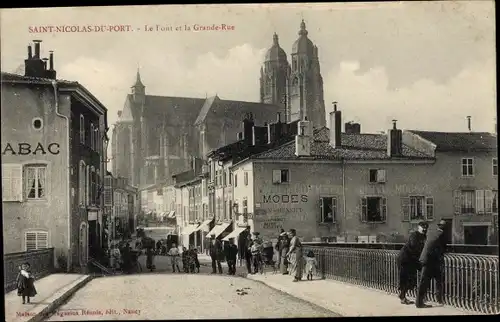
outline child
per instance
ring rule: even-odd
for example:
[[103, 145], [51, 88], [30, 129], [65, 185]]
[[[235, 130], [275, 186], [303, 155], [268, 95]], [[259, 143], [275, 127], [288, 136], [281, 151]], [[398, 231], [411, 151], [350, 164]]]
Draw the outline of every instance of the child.
[[179, 251], [176, 244], [174, 243], [173, 243], [171, 248], [168, 253], [168, 254], [171, 258], [171, 263], [174, 274], [176, 270], [175, 270], [177, 267], [177, 271], [180, 272], [179, 265]]
[[314, 254], [312, 250], [310, 250], [307, 254], [305, 259], [306, 261], [306, 268], [307, 280], [312, 280], [316, 273], [317, 262]]
[[198, 258], [198, 253], [196, 247], [193, 245], [190, 246], [189, 255], [189, 271], [192, 273], [194, 273], [196, 267], [196, 272], [199, 273], [200, 266]]
[[183, 246], [182, 249], [182, 256], [181, 254], [182, 259], [183, 269], [184, 273], [189, 273], [189, 252], [188, 252], [186, 247]]
[[22, 296], [22, 304], [30, 303], [30, 297], [34, 297], [37, 293], [34, 284], [34, 277], [30, 270], [30, 263], [25, 263], [21, 265], [20, 270], [18, 274], [17, 281], [17, 288], [18, 288], [17, 292], [18, 296]]

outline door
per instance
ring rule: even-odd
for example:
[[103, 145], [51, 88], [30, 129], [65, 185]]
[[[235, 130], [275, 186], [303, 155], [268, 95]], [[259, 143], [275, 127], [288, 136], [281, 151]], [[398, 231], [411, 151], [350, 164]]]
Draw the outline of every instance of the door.
[[488, 245], [488, 231], [489, 227], [486, 225], [479, 225], [475, 226], [465, 226], [463, 227], [464, 231], [464, 244], [471, 245]]
[[445, 232], [447, 237], [447, 245], [449, 245], [453, 243], [453, 219], [441, 219], [445, 221], [446, 221], [447, 225], [446, 226], [447, 228]]

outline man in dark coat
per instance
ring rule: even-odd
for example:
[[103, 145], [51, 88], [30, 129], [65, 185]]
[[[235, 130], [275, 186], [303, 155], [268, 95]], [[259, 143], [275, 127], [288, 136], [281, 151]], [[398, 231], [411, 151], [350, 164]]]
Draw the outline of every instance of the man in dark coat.
[[242, 238], [240, 239], [240, 243], [241, 255], [245, 262], [248, 273], [250, 275], [252, 271], [251, 267], [252, 261], [252, 257], [250, 249], [253, 243], [252, 238], [251, 240], [250, 228], [246, 227], [248, 228], [241, 234]]
[[431, 279], [436, 279], [437, 299], [440, 304], [443, 304], [443, 284], [442, 267], [444, 263], [444, 255], [446, 251], [447, 243], [447, 238], [446, 233], [449, 228], [446, 221], [441, 220], [438, 225], [437, 230], [429, 234], [419, 259], [422, 269], [420, 284], [418, 285], [417, 296], [415, 304], [417, 308], [430, 307], [423, 302], [428, 289]]
[[286, 255], [288, 252], [290, 245], [290, 240], [287, 233], [282, 229], [283, 231], [280, 235], [279, 240], [277, 245], [278, 255], [278, 259], [279, 259], [278, 263], [281, 273], [284, 275], [288, 274], [288, 261]]
[[229, 239], [229, 243], [225, 249], [225, 254], [228, 266], [228, 274], [231, 275], [235, 275], [236, 271], [236, 261], [238, 252], [238, 248], [237, 247], [234, 243], [234, 238]]
[[218, 269], [219, 274], [223, 274], [222, 268], [221, 261], [224, 255], [223, 252], [222, 248], [222, 244], [219, 240], [215, 238], [215, 235], [212, 235], [211, 238], [209, 251], [212, 262], [212, 274], [216, 274]]
[[398, 261], [400, 271], [399, 282], [399, 287], [400, 291], [399, 296], [402, 304], [412, 304], [406, 297], [406, 293], [416, 285], [416, 279], [417, 271], [420, 267], [419, 258], [425, 243], [428, 224], [422, 221], [418, 226], [418, 230], [410, 233], [408, 241], [406, 243], [399, 252]]

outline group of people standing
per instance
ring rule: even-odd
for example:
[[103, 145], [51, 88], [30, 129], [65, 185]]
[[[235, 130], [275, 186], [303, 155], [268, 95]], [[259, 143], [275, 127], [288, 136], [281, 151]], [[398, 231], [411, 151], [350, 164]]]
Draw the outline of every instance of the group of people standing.
[[[437, 224], [437, 229], [428, 235], [427, 232], [429, 226], [427, 222], [419, 222], [417, 231], [410, 233], [409, 239], [400, 251], [398, 258], [400, 271], [399, 290], [400, 288], [399, 297], [402, 304], [413, 304], [406, 297], [407, 292], [412, 289], [417, 286], [417, 292], [415, 304], [417, 308], [430, 307], [424, 303], [425, 297], [432, 279], [436, 280], [437, 301], [443, 305], [443, 277], [442, 272], [447, 243], [446, 233], [449, 228], [446, 221], [442, 220]], [[417, 271], [421, 271], [421, 276], [420, 283], [417, 285]]]

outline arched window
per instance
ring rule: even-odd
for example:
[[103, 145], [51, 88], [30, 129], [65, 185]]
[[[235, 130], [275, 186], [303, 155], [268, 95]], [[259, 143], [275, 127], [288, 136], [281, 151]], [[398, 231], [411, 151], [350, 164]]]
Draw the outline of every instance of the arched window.
[[84, 206], [86, 205], [85, 196], [86, 176], [86, 166], [84, 161], [80, 159], [79, 168], [79, 176], [78, 180], [79, 184], [78, 191], [79, 200], [79, 204]]
[[96, 203], [96, 174], [94, 166], [92, 166], [90, 170], [90, 193], [89, 191], [90, 199], [90, 204], [95, 205]]
[[94, 134], [95, 136], [94, 128], [94, 124], [92, 123], [90, 123], [90, 146], [92, 150], [95, 150], [95, 139]]
[[101, 184], [100, 171], [98, 168], [96, 171], [96, 193], [95, 191], [96, 197], [96, 205], [100, 205], [101, 188]]
[[89, 205], [91, 200], [90, 197], [90, 166], [88, 165], [87, 164], [85, 172], [86, 176], [85, 185], [85, 197], [86, 201], [85, 204], [88, 205]]

